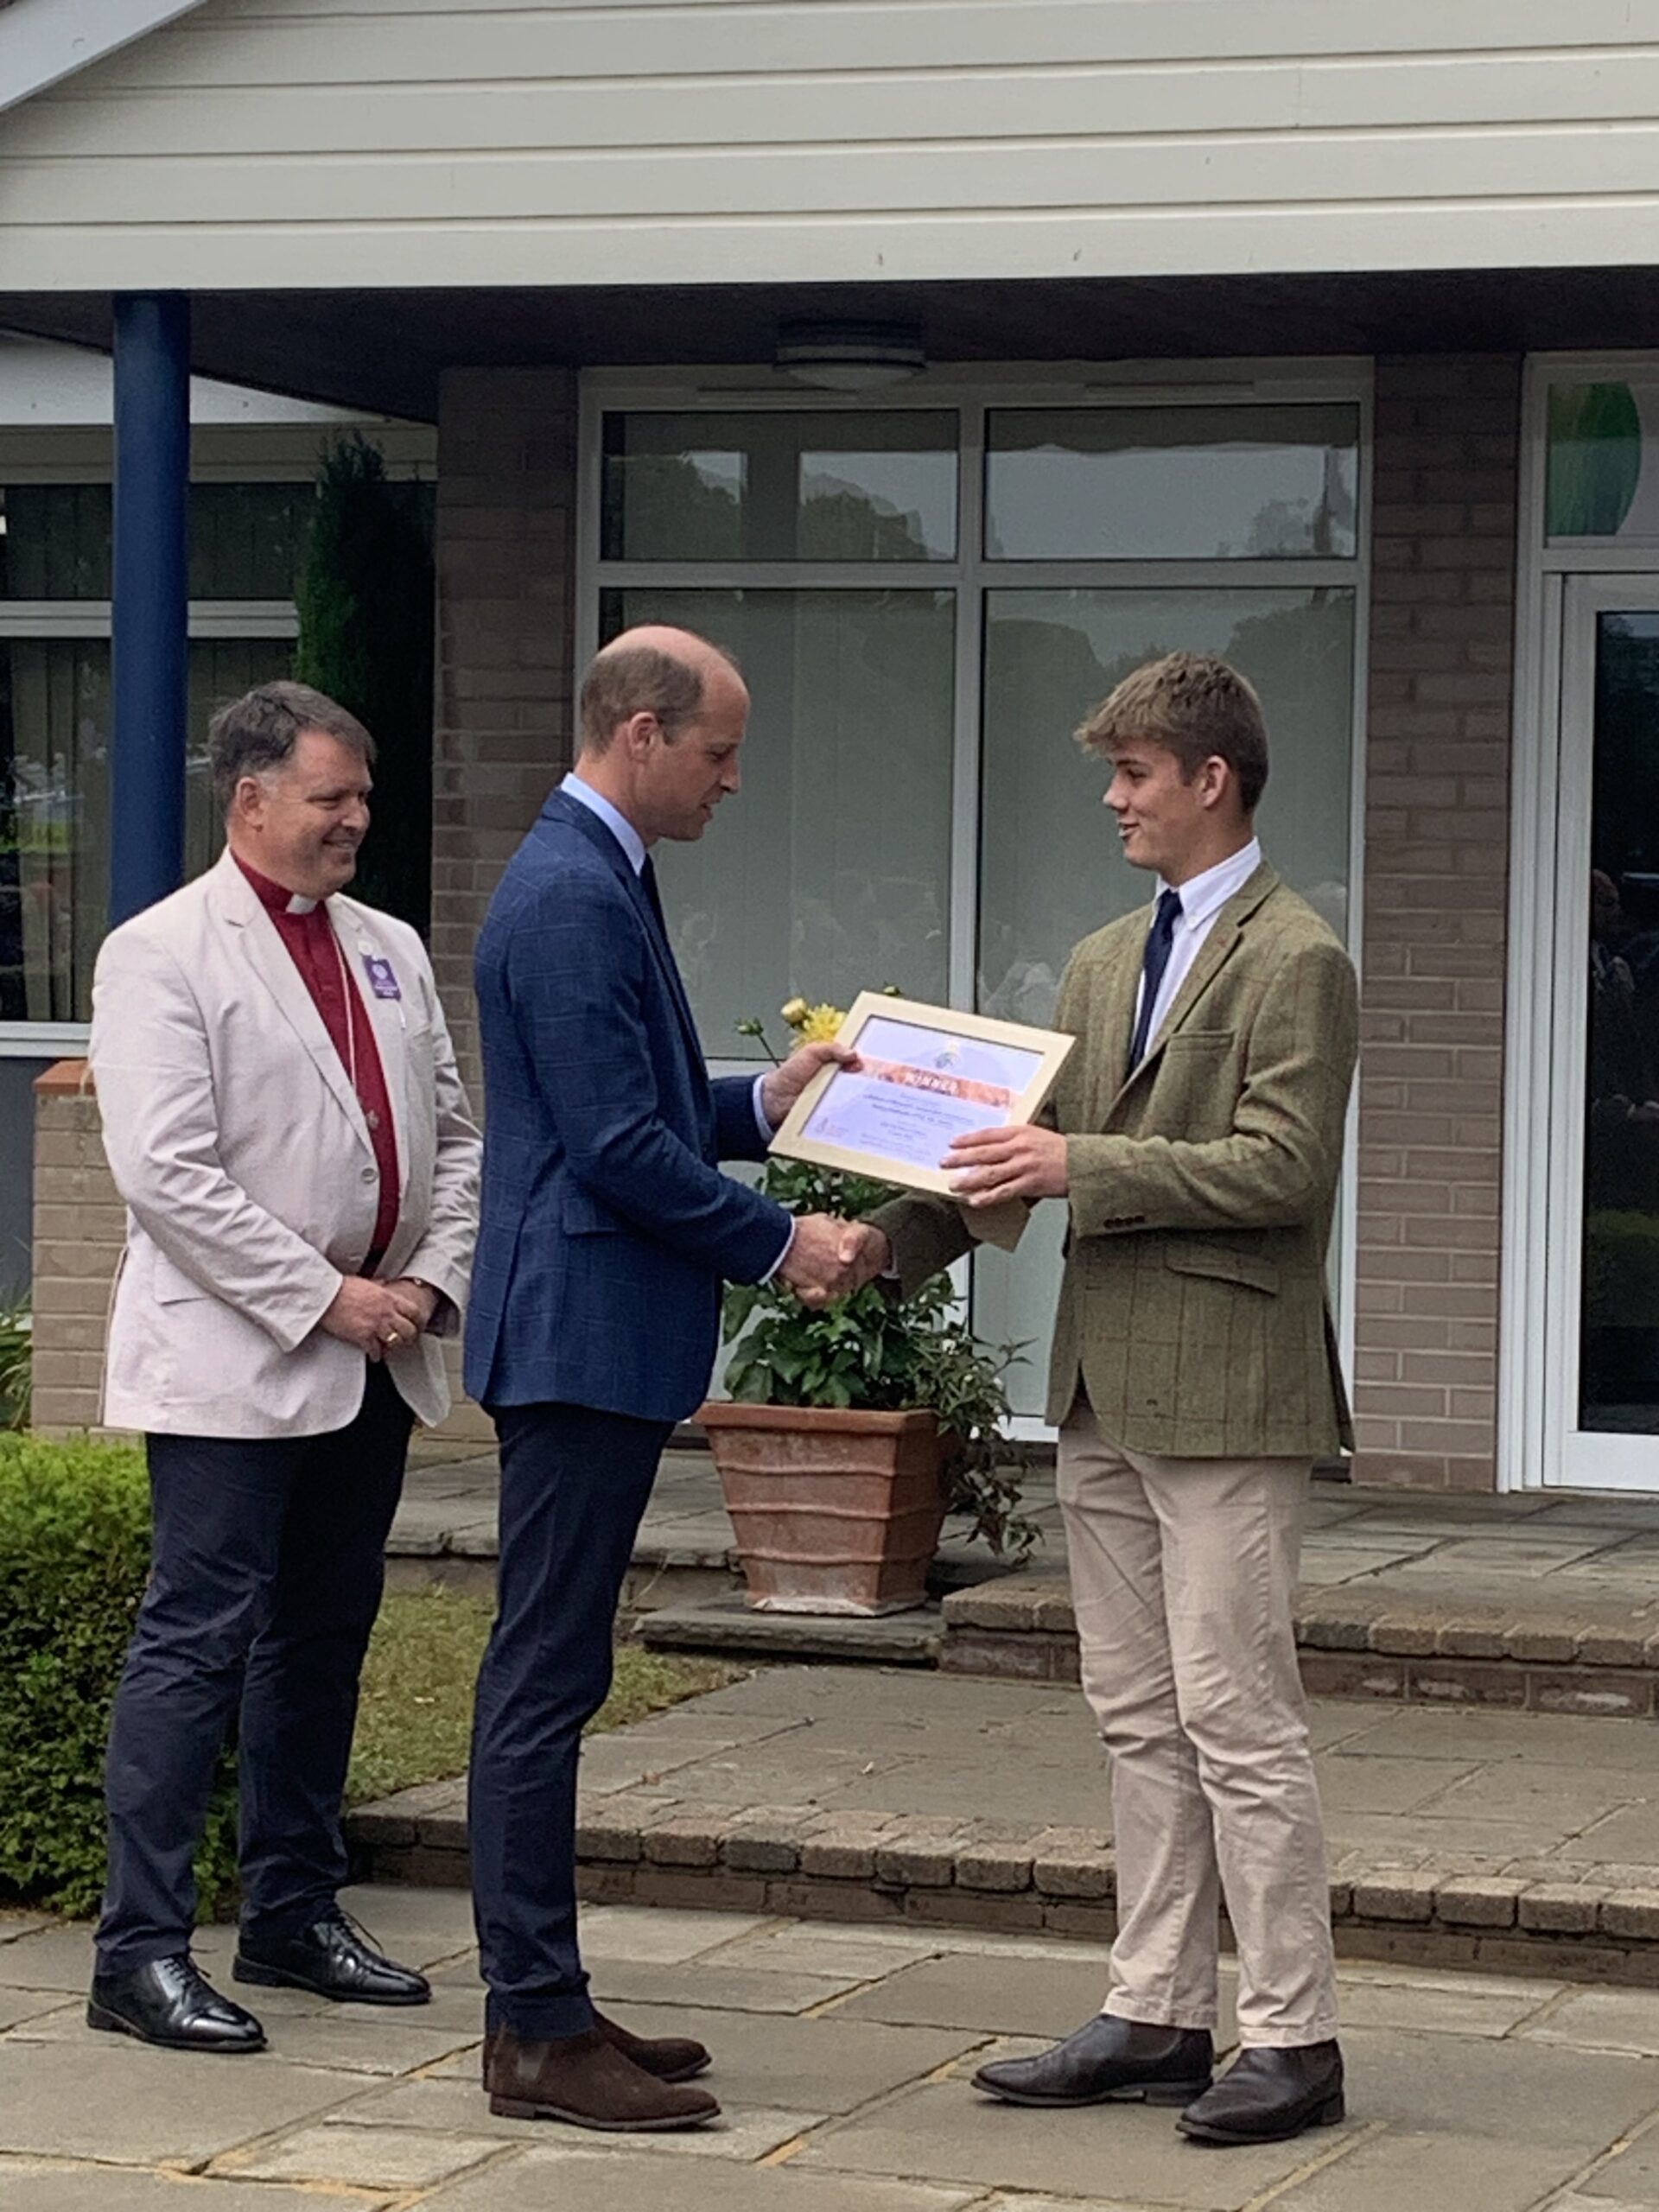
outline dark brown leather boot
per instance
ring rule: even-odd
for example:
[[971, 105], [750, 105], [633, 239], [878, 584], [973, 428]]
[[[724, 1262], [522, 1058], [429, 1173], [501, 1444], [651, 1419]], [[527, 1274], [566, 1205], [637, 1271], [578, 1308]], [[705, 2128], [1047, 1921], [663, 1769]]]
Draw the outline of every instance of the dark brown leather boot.
[[[632, 2063], [660, 2082], [678, 2082], [690, 2080], [709, 2069], [713, 2056], [699, 2042], [689, 2037], [647, 2038], [638, 2035], [605, 2016], [595, 2013], [595, 2026], [600, 2033]], [[493, 2089], [492, 2066], [498, 2031], [487, 2030], [482, 2053], [482, 2078], [486, 2090]]]
[[660, 2132], [700, 2126], [719, 2116], [719, 2103], [704, 2091], [658, 2080], [627, 2057], [598, 2028], [574, 2037], [544, 2040], [521, 2039], [509, 2028], [496, 2030], [486, 2061], [490, 2109], [495, 2115], [519, 2119], [552, 2119], [596, 2130]]

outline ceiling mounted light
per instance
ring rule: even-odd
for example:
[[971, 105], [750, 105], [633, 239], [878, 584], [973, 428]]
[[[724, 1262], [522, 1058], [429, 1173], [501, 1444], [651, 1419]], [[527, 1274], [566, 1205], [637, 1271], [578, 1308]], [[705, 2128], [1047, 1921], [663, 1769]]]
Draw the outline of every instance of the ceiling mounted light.
[[899, 383], [925, 371], [926, 357], [919, 329], [914, 325], [801, 321], [779, 323], [774, 356], [774, 366], [802, 383], [823, 389], [856, 394]]

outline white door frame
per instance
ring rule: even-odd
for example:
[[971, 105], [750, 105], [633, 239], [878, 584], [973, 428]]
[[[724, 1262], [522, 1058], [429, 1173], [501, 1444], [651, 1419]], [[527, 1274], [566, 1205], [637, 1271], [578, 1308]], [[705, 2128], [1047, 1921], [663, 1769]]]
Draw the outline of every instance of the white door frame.
[[[1659, 1452], [1646, 1479], [1616, 1483], [1606, 1474], [1572, 1473], [1559, 1412], [1575, 1378], [1580, 1254], [1570, 1252], [1571, 1287], [1556, 1281], [1563, 1204], [1576, 1222], [1582, 1193], [1564, 1179], [1580, 1174], [1580, 1156], [1550, 1141], [1554, 1112], [1582, 1109], [1584, 967], [1587, 944], [1587, 888], [1573, 912], [1580, 972], [1565, 976], [1566, 949], [1557, 941], [1558, 879], [1564, 842], [1588, 855], [1588, 784], [1582, 790], [1583, 824], [1564, 819], [1561, 792], [1563, 662], [1569, 593], [1581, 608], [1597, 603], [1581, 596], [1599, 583], [1612, 591], [1599, 605], [1642, 607], [1644, 584], [1659, 575], [1659, 545], [1596, 540], [1550, 543], [1546, 537], [1547, 416], [1550, 385], [1564, 378], [1638, 378], [1650, 382], [1659, 372], [1659, 353], [1533, 355], [1524, 367], [1520, 463], [1505, 1040], [1497, 1460], [1500, 1491], [1586, 1486], [1659, 1490]], [[1578, 1039], [1569, 1058], [1579, 1105], [1560, 1094], [1554, 1059], [1566, 1012], [1556, 1005], [1560, 989], [1580, 993]], [[1557, 1333], [1570, 1312], [1573, 1336]]]

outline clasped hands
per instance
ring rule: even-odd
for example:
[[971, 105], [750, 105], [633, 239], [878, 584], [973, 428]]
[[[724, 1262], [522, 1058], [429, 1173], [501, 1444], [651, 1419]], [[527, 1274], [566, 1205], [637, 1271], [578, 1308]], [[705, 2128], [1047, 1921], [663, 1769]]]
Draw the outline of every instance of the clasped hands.
[[382, 1360], [389, 1351], [413, 1343], [431, 1321], [440, 1294], [429, 1286], [406, 1277], [386, 1282], [346, 1274], [318, 1325], [327, 1332], [357, 1347], [372, 1363]]
[[[865, 1287], [889, 1268], [891, 1256], [887, 1236], [871, 1224], [844, 1220], [824, 1213], [798, 1217], [789, 1248], [776, 1273], [809, 1308], [819, 1309]], [[761, 1105], [772, 1128], [779, 1127], [807, 1085], [828, 1065], [857, 1068], [859, 1057], [850, 1048], [834, 1040], [820, 1040], [801, 1046], [762, 1080]]]

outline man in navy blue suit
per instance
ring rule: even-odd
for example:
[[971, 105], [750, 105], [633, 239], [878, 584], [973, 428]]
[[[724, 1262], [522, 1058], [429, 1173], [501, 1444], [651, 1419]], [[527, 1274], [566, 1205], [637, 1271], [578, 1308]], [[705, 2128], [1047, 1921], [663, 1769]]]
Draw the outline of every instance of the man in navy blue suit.
[[498, 1614], [478, 1683], [468, 1822], [481, 1961], [488, 1991], [484, 2075], [493, 2112], [612, 2129], [695, 2126], [720, 2109], [690, 2079], [710, 2063], [700, 2044], [639, 2038], [595, 2012], [579, 1958], [575, 1888], [575, 1783], [581, 1732], [609, 1690], [615, 1605], [664, 1443], [705, 1395], [717, 1344], [721, 1282], [780, 1278], [812, 1305], [847, 1293], [880, 1273], [890, 1255], [880, 1230], [819, 1215], [793, 1219], [773, 1201], [718, 1171], [719, 1160], [763, 1158], [768, 1138], [812, 1075], [844, 1047], [809, 1046], [762, 1077], [710, 1080], [666, 933], [649, 849], [657, 841], [699, 839], [719, 802], [737, 791], [749, 695], [729, 657], [688, 632], [654, 626], [625, 632], [597, 655], [582, 687], [582, 752], [503, 874], [480, 939], [475, 963], [487, 1109], [480, 1237], [467, 1332], [466, 1387], [494, 1418], [502, 1459]]

